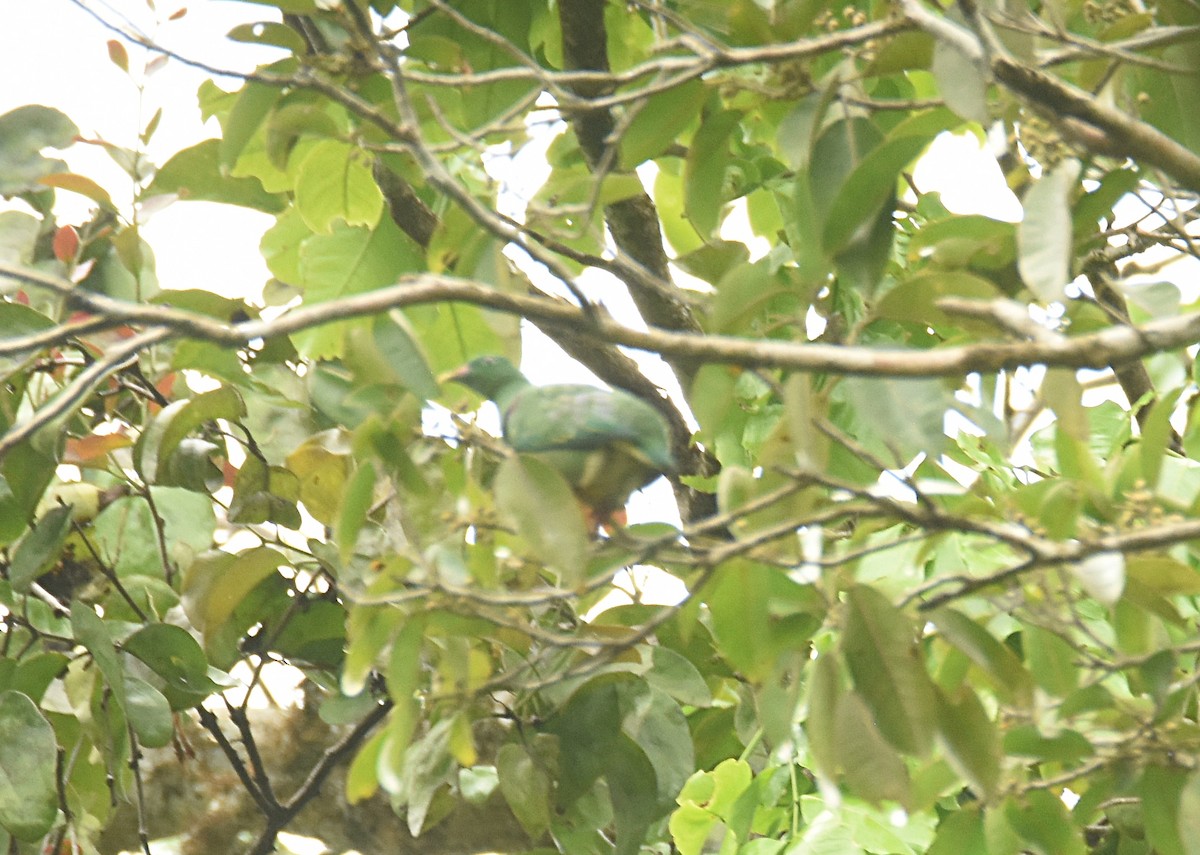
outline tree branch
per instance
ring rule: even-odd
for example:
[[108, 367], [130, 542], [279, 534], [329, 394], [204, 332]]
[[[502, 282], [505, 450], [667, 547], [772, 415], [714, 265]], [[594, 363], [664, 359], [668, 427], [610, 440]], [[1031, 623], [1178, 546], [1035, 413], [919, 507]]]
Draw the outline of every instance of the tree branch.
[[[650, 272], [653, 277], [670, 286], [672, 279], [662, 239], [658, 214], [653, 202], [645, 192], [605, 207], [606, 221], [617, 249]], [[559, 4], [559, 21], [562, 34], [564, 63], [567, 68], [608, 72], [607, 39], [604, 17], [605, 0], [563, 0]], [[608, 107], [592, 106], [575, 114], [572, 123], [581, 147], [594, 173], [602, 176], [612, 169], [616, 159], [616, 140], [611, 139], [615, 126], [614, 118]], [[650, 325], [670, 330], [700, 332], [701, 328], [686, 302], [679, 298], [677, 288], [649, 289], [627, 279], [626, 284], [644, 320]], [[685, 360], [668, 359], [683, 388], [689, 388], [698, 366]], [[610, 87], [602, 85], [573, 86], [575, 94], [585, 99], [610, 94]]]
[[902, 7], [908, 20], [974, 62], [985, 62], [992, 77], [1053, 121], [1075, 120], [1091, 127], [1102, 140], [1103, 153], [1130, 158], [1159, 168], [1189, 189], [1200, 191], [1200, 156], [1146, 123], [1104, 104], [1096, 97], [1043, 71], [1028, 66], [1018, 61], [996, 44], [989, 44], [986, 52], [979, 38], [968, 31], [928, 11], [919, 0], [902, 0]]
[[[423, 273], [403, 277], [394, 285], [339, 300], [295, 309], [274, 319], [227, 323], [202, 315], [161, 306], [148, 306], [107, 299], [104, 305], [124, 322], [145, 325], [148, 329], [112, 351], [111, 363], [122, 364], [144, 347], [174, 338], [197, 339], [227, 346], [240, 346], [257, 339], [289, 335], [328, 323], [373, 315], [395, 308], [446, 302], [462, 302], [568, 327], [582, 340], [626, 346], [667, 356], [680, 356], [702, 362], [863, 376], [921, 377], [955, 376], [1038, 365], [1098, 369], [1200, 342], [1200, 311], [1148, 322], [1140, 326], [1120, 326], [1072, 337], [1053, 334], [1044, 341], [1018, 342], [999, 341], [922, 350], [767, 340], [630, 328], [608, 317], [589, 318], [581, 309], [559, 300], [501, 292], [487, 286], [449, 276]], [[0, 276], [55, 289], [67, 287], [67, 283], [49, 275], [0, 263]], [[80, 373], [71, 388], [90, 372], [94, 376], [97, 363]], [[54, 415], [61, 415], [64, 407], [58, 404]]]

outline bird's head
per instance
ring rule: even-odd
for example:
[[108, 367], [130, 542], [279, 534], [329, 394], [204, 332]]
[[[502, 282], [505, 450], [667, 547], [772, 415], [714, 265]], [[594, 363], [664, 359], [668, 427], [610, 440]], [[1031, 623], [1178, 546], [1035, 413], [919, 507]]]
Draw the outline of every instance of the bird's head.
[[494, 401], [507, 387], [527, 385], [528, 381], [508, 359], [502, 356], [490, 355], [476, 358], [444, 379], [467, 387]]

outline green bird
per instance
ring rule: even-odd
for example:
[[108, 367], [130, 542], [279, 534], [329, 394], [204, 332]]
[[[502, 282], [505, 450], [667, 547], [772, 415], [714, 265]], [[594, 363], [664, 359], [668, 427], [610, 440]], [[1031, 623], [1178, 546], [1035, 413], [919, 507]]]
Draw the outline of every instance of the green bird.
[[592, 522], [605, 523], [622, 514], [628, 497], [661, 475], [674, 473], [677, 467], [670, 448], [670, 429], [664, 416], [650, 404], [626, 392], [576, 384], [534, 386], [510, 361], [498, 355], [476, 358], [449, 378], [494, 401], [500, 410], [503, 438], [514, 451], [534, 456], [559, 472], [589, 511]]

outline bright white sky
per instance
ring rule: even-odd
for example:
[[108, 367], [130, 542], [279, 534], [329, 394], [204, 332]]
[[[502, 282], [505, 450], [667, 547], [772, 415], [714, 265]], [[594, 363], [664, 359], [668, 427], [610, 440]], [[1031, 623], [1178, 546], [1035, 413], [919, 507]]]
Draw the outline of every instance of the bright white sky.
[[[115, 37], [75, 4], [62, 0], [6, 3], [0, 21], [0, 113], [27, 104], [41, 104], [62, 110], [79, 126], [82, 135], [136, 148], [138, 135], [160, 105], [165, 110], [158, 131], [148, 146], [151, 159], [160, 164], [173, 152], [216, 134], [216, 129], [202, 129], [195, 93], [205, 74], [173, 61], [146, 79], [141, 72], [148, 57], [141, 49], [129, 48], [131, 74], [124, 73], [109, 60], [106, 42]], [[170, 288], [210, 288], [230, 295], [258, 291], [269, 276], [255, 248], [269, 222], [267, 217], [231, 207], [196, 202], [174, 205], [150, 218], [144, 233], [156, 254], [160, 281]], [[217, 66], [250, 69], [261, 51], [226, 40], [225, 33], [240, 22], [270, 14], [271, 8], [208, 0], [186, 3], [175, 0], [161, 0], [155, 13], [144, 0], [88, 1], [109, 20], [124, 15], [146, 33], [187, 55], [201, 57]], [[128, 180], [102, 148], [77, 144], [62, 154], [74, 170], [102, 183], [125, 214], [129, 215]], [[85, 219], [91, 201], [60, 191], [61, 216], [67, 222]], [[186, 4], [185, 18], [172, 22], [165, 19]], [[139, 94], [138, 83], [145, 81], [145, 94]]]

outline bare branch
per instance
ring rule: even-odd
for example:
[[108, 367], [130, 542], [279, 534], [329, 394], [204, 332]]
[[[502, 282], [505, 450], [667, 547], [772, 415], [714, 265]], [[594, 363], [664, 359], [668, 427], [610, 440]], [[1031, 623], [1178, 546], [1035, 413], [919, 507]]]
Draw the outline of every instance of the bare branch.
[[[150, 328], [114, 349], [109, 356], [80, 373], [69, 388], [75, 390], [116, 369], [144, 347], [174, 338], [198, 339], [229, 346], [291, 334], [336, 321], [373, 315], [390, 309], [441, 302], [464, 302], [540, 321], [569, 326], [582, 339], [714, 363], [867, 376], [924, 377], [965, 375], [1035, 365], [1100, 369], [1156, 353], [1184, 347], [1200, 341], [1200, 312], [1151, 321], [1142, 325], [1114, 327], [1075, 337], [1057, 336], [1034, 342], [988, 342], [922, 350], [895, 349], [753, 339], [630, 328], [608, 317], [588, 317], [583, 311], [560, 300], [506, 293], [470, 281], [434, 274], [413, 274], [391, 286], [331, 302], [299, 308], [274, 319], [227, 324], [205, 316], [161, 306], [146, 306], [110, 301], [109, 305], [123, 321], [143, 323]], [[0, 263], [0, 276], [57, 288], [62, 282], [48, 275]], [[75, 391], [65, 403], [57, 397], [52, 416], [62, 415], [83, 392]], [[6, 438], [0, 449], [12, 447]], [[22, 440], [31, 431], [22, 427]]]

